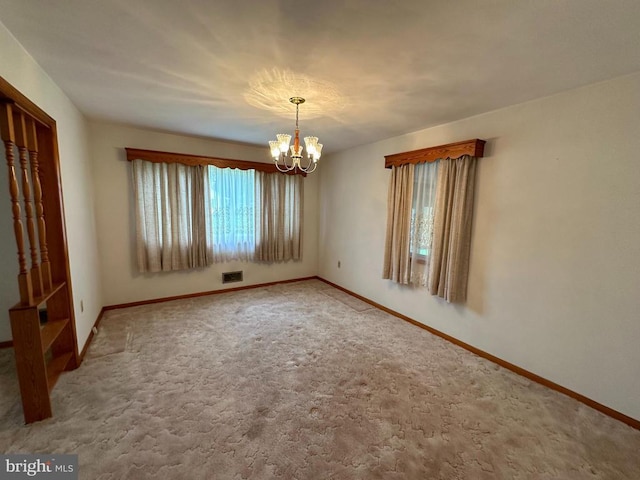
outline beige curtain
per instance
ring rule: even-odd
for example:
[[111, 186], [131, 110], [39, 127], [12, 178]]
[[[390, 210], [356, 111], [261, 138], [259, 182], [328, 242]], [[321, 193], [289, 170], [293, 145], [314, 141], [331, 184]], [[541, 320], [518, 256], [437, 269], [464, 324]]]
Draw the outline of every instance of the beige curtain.
[[414, 164], [408, 164], [400, 166], [393, 166], [388, 190], [387, 215], [387, 226], [384, 257], [383, 279], [388, 279], [403, 284], [409, 284], [411, 279], [410, 270], [410, 248], [411, 236], [410, 232], [414, 176]]
[[473, 210], [475, 175], [477, 159], [468, 155], [455, 159], [439, 160], [437, 184], [432, 251], [428, 281], [430, 293], [441, 297], [450, 302], [463, 302], [466, 298], [467, 283]]
[[303, 177], [299, 175], [288, 175], [277, 173], [269, 173], [255, 171], [256, 183], [255, 190], [256, 206], [256, 242], [255, 261], [276, 262], [301, 259], [301, 241], [303, 197]]
[[176, 163], [156, 163], [139, 160], [133, 160], [132, 167], [135, 200], [136, 234], [138, 267], [140, 272], [153, 272], [177, 270], [206, 266], [212, 264], [213, 254], [208, 240], [211, 236], [211, 224], [207, 214], [209, 202], [209, 183], [203, 166], [188, 166]]

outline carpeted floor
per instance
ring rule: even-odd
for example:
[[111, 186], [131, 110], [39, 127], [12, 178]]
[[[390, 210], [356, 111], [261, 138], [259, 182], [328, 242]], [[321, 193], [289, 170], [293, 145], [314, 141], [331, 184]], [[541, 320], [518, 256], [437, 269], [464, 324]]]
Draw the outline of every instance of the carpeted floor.
[[11, 350], [0, 351], [0, 452], [79, 453], [80, 479], [520, 479], [640, 479], [640, 433], [569, 398], [531, 382], [319, 282], [309, 281], [107, 312], [82, 367], [63, 375], [53, 392], [54, 418], [24, 427]]

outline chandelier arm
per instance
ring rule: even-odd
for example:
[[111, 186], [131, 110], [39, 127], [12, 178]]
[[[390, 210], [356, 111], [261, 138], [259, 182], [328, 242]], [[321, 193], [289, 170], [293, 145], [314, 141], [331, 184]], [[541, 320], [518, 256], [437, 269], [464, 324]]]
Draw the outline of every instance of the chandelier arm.
[[[290, 171], [294, 169], [295, 167], [295, 162], [290, 166], [286, 163], [287, 156], [283, 154], [281, 154], [280, 158], [274, 162], [276, 166], [277, 169], [281, 172], [285, 173]], [[280, 163], [280, 159], [282, 162], [282, 167], [281, 169]]]
[[309, 157], [307, 166], [304, 169], [300, 163], [300, 169], [306, 172], [306, 173], [311, 173], [314, 169], [315, 171], [315, 166], [311, 171], [311, 172], [308, 170], [314, 165], [318, 166], [317, 165], [317, 162], [314, 162], [312, 158], [310, 158]]
[[308, 168], [312, 166], [311, 165], [305, 169], [300, 169], [305, 173], [312, 173], [316, 170], [317, 166], [317, 163], [313, 163], [313, 168]]

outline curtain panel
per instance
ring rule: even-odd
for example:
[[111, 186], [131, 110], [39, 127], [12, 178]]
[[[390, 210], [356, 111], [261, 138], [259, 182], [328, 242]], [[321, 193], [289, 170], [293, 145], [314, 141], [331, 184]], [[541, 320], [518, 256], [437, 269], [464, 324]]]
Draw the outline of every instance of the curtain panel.
[[255, 260], [266, 262], [278, 262], [301, 259], [301, 243], [303, 196], [303, 177], [299, 175], [285, 175], [277, 173], [269, 173], [256, 171], [255, 192], [256, 204], [255, 233], [256, 237], [255, 250]]
[[473, 212], [475, 178], [477, 159], [468, 155], [455, 159], [447, 159], [439, 161], [434, 224], [433, 252], [429, 273], [429, 289], [432, 294], [443, 298], [450, 302], [463, 302], [466, 298]]
[[207, 241], [211, 230], [211, 224], [206, 213], [209, 202], [209, 183], [204, 167], [170, 163], [154, 163], [135, 159], [132, 163], [132, 169], [135, 203], [136, 237], [138, 267], [140, 272], [153, 272], [179, 270], [207, 266], [213, 263], [213, 252]]
[[410, 284], [410, 232], [415, 165], [411, 164], [393, 167], [388, 191], [387, 214], [387, 224], [383, 271], [383, 279], [389, 279], [397, 283], [404, 284]]

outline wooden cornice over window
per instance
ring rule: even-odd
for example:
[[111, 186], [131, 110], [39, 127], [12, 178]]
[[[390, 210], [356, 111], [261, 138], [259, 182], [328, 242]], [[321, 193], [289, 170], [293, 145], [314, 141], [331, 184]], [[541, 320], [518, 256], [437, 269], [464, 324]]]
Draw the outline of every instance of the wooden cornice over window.
[[454, 159], [466, 155], [472, 156], [478, 158], [483, 157], [485, 141], [478, 139], [464, 141], [400, 153], [385, 156], [385, 168], [389, 168], [406, 164], [413, 164], [433, 162], [439, 159], [449, 158]]
[[[243, 170], [247, 170], [251, 169], [269, 173], [284, 173], [279, 171], [273, 163], [265, 163], [230, 159], [177, 153], [158, 151], [129, 148], [125, 148], [128, 162], [138, 159], [156, 163], [179, 163], [191, 166], [200, 165], [212, 165], [221, 168], [235, 168]], [[306, 178], [306, 173], [300, 171], [292, 172], [286, 173], [301, 175]]]

